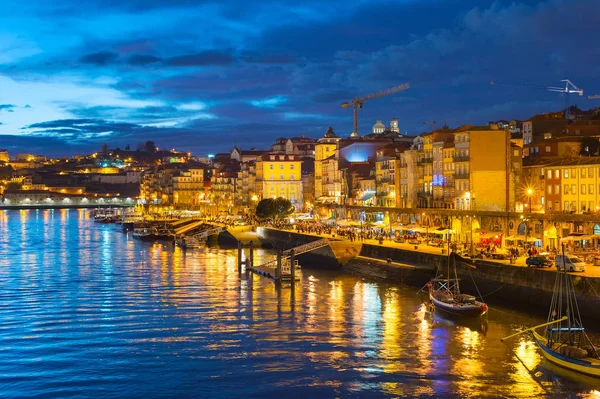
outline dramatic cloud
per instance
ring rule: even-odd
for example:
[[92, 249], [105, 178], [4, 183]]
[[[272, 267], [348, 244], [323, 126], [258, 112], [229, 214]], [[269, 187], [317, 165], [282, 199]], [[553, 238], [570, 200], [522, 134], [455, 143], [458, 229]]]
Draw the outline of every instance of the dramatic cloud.
[[87, 64], [92, 64], [102, 66], [106, 65], [117, 60], [118, 54], [114, 52], [106, 51], [99, 52], [93, 53], [81, 57], [80, 62]]
[[[587, 100], [587, 94], [600, 94], [597, 70], [600, 60], [597, 39], [600, 35], [600, 3], [596, 0], [430, 0], [325, 2], [309, 0], [299, 3], [265, 0], [261, 2], [169, 0], [43, 1], [6, 0], [3, 5], [12, 12], [0, 15], [0, 105], [0, 144], [16, 152], [28, 152], [28, 145], [41, 146], [39, 151], [50, 155], [96, 150], [100, 141], [121, 147], [151, 138], [160, 146], [163, 139], [168, 145], [198, 153], [226, 151], [234, 144], [267, 148], [276, 137], [301, 135], [320, 137], [330, 124], [341, 137], [352, 131], [352, 110], [340, 107], [344, 101], [408, 81], [411, 89], [368, 101], [360, 111], [359, 133], [368, 133], [375, 121], [398, 117], [402, 132], [416, 135], [427, 129], [426, 121], [445, 121], [452, 126], [468, 123], [481, 124], [496, 119], [525, 119], [534, 114], [562, 109], [565, 98], [558, 94], [509, 83], [557, 85], [566, 77], [585, 90], [586, 96], [570, 99], [581, 108], [600, 106], [600, 100]], [[509, 85], [489, 85], [490, 80], [503, 81]]]
[[227, 65], [232, 63], [236, 60], [232, 55], [216, 51], [205, 51], [199, 53], [176, 56], [166, 60], [166, 64], [170, 66], [181, 67], [199, 66], [220, 65]]

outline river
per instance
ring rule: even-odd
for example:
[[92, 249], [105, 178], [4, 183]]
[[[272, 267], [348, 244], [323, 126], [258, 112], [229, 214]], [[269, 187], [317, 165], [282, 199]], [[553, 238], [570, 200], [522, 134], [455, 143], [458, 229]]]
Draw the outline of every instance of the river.
[[[333, 398], [338, 397], [376, 398], [383, 397], [600, 397], [600, 382], [570, 375], [544, 362], [532, 341], [525, 335], [504, 344], [499, 339], [518, 328], [544, 321], [534, 316], [493, 306], [486, 320], [460, 324], [428, 312], [413, 287], [373, 283], [332, 271], [324, 271], [304, 265], [297, 288], [277, 288], [273, 282], [261, 277], [237, 273], [235, 250], [212, 247], [183, 251], [168, 244], [142, 243], [119, 231], [120, 226], [96, 224], [89, 210], [0, 210], [0, 397], [44, 398], [99, 397], [176, 397], [180, 398], [293, 397]], [[271, 252], [258, 250], [256, 262], [273, 257]]]

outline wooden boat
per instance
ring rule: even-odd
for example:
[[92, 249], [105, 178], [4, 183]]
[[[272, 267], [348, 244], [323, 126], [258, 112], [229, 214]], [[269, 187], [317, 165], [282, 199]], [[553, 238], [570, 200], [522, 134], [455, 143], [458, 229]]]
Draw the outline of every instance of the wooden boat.
[[[568, 370], [586, 375], [600, 378], [600, 357], [596, 349], [585, 332], [581, 319], [573, 284], [571, 277], [563, 267], [563, 272], [557, 272], [552, 300], [548, 318], [548, 322], [523, 330], [502, 339], [502, 341], [524, 333], [530, 333], [534, 341], [540, 349], [544, 357], [549, 361]], [[542, 333], [538, 332], [541, 327], [545, 327]]]
[[431, 280], [428, 285], [430, 301], [434, 308], [454, 316], [469, 317], [477, 317], [485, 314], [488, 310], [487, 304], [477, 300], [474, 296], [466, 294], [461, 294], [459, 288], [459, 282], [458, 278], [446, 278], [440, 276]]
[[[478, 301], [473, 295], [463, 294], [460, 292], [459, 281], [456, 271], [456, 258], [464, 259], [453, 253], [448, 256], [448, 267], [447, 276], [441, 275], [431, 280], [427, 285], [431, 305], [436, 309], [453, 316], [466, 317], [478, 317], [487, 313], [489, 307], [484, 302]], [[451, 259], [454, 266], [454, 278], [451, 277], [451, 268], [450, 270]]]

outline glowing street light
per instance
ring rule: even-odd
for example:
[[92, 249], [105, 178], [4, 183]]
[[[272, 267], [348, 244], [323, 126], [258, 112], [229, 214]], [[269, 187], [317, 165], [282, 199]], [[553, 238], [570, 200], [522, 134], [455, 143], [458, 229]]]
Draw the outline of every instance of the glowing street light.
[[528, 188], [527, 191], [527, 195], [529, 199], [529, 211], [531, 214], [532, 210], [532, 200], [533, 190], [532, 188]]

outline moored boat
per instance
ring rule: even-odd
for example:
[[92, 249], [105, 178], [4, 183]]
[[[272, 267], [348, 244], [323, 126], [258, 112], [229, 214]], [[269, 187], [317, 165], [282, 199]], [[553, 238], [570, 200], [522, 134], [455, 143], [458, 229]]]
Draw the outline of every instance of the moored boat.
[[[577, 373], [600, 378], [600, 355], [585, 332], [579, 310], [572, 280], [564, 267], [562, 272], [557, 272], [552, 300], [547, 322], [518, 332], [502, 339], [503, 340], [525, 333], [529, 333], [534, 341], [540, 349], [545, 359], [554, 364]], [[541, 333], [538, 329], [545, 327]]]
[[476, 317], [485, 314], [488, 310], [487, 304], [477, 300], [474, 296], [466, 294], [461, 294], [459, 288], [459, 283], [457, 278], [446, 278], [440, 276], [431, 280], [428, 285], [430, 301], [434, 308], [454, 316], [471, 317]]
[[[440, 275], [430, 281], [427, 285], [430, 301], [433, 308], [444, 312], [449, 315], [461, 317], [478, 317], [487, 313], [489, 307], [484, 302], [477, 300], [474, 296], [466, 294], [460, 292], [459, 281], [456, 271], [456, 259], [465, 260], [452, 252], [448, 257], [448, 266], [447, 276]], [[453, 260], [454, 278], [451, 277], [450, 266], [451, 260]]]

